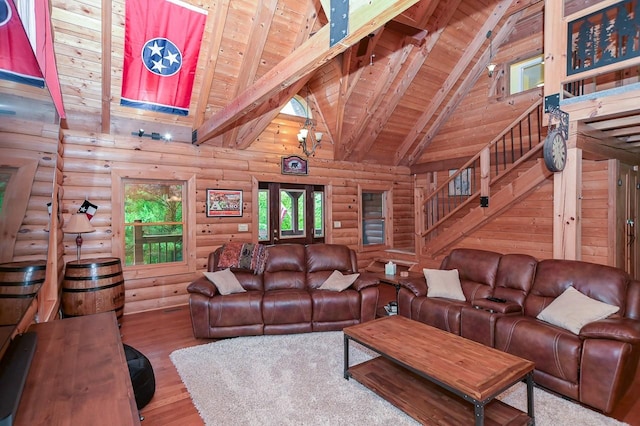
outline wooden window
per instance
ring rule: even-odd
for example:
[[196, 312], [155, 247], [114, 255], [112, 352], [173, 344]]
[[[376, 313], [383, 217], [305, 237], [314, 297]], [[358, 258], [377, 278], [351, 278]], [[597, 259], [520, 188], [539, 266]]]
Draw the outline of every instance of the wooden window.
[[391, 191], [386, 189], [379, 189], [359, 188], [360, 210], [360, 244], [362, 248], [370, 247], [388, 246], [392, 246], [390, 210]]
[[544, 64], [543, 55], [537, 55], [509, 65], [509, 74], [510, 88], [509, 93], [513, 95], [522, 92], [539, 87], [544, 86]]
[[135, 270], [138, 276], [156, 276], [195, 272], [195, 175], [184, 173], [165, 173], [147, 172], [143, 173], [144, 177], [139, 177], [137, 173], [128, 174], [120, 171], [114, 171], [112, 183], [114, 194], [114, 209], [113, 214], [114, 242], [113, 251], [115, 255], [122, 259], [125, 270]]

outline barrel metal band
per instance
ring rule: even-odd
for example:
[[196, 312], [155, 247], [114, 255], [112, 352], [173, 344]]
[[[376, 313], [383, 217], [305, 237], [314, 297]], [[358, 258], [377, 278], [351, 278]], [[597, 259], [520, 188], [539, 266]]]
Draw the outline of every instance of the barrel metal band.
[[92, 292], [111, 288], [116, 287], [124, 283], [124, 280], [108, 285], [97, 287], [79, 289], [73, 288], [63, 288], [62, 292], [73, 293], [79, 293]]

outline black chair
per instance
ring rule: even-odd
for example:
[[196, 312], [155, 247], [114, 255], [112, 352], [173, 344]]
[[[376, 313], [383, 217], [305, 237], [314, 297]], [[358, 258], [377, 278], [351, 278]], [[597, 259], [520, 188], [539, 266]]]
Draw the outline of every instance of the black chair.
[[[137, 350], [129, 345], [123, 344], [125, 354], [133, 388], [137, 407], [139, 411], [150, 402], [155, 392], [155, 377], [152, 366], [147, 357]], [[143, 419], [141, 415], [141, 420]]]

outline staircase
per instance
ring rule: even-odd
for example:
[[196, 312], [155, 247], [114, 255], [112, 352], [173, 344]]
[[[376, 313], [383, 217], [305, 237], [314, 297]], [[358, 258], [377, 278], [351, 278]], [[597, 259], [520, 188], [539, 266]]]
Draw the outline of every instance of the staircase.
[[[533, 105], [484, 148], [436, 189], [425, 197], [423, 204], [423, 218], [418, 224], [424, 228], [417, 231], [424, 239], [421, 244], [420, 259], [433, 259], [446, 253], [458, 242], [529, 194], [541, 185], [551, 174], [546, 167], [542, 158], [542, 151], [546, 129], [542, 127], [542, 100]], [[481, 207], [481, 197], [489, 204], [485, 207]]]

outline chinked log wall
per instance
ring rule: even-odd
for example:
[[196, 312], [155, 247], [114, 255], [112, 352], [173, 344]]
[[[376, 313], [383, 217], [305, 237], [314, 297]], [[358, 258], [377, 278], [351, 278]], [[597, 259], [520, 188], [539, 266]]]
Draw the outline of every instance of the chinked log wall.
[[[383, 185], [393, 189], [394, 242], [405, 247], [413, 247], [413, 180], [407, 168], [331, 161], [325, 153], [309, 159], [309, 176], [285, 176], [281, 174], [280, 155], [299, 154], [295, 145], [280, 146], [280, 151], [274, 151], [272, 140], [268, 138], [270, 147], [258, 139], [250, 150], [240, 151], [212, 147], [205, 144], [197, 147], [182, 143], [167, 143], [128, 137], [120, 137], [65, 130], [63, 138], [64, 169], [62, 210], [65, 218], [79, 207], [85, 198], [98, 205], [97, 215], [91, 220], [97, 232], [83, 235], [82, 257], [88, 258], [112, 255], [112, 204], [111, 169], [150, 170], [157, 166], [194, 172], [196, 176], [196, 262], [198, 271], [204, 270], [209, 252], [231, 240], [248, 242], [255, 241], [253, 235], [256, 231], [250, 225], [249, 232], [237, 232], [239, 223], [251, 223], [251, 219], [256, 213], [252, 201], [253, 180], [318, 184], [326, 185], [330, 223], [340, 220], [342, 228], [329, 230], [329, 242], [344, 244], [358, 250], [358, 185], [367, 188]], [[200, 273], [135, 279], [125, 270], [124, 275], [126, 283], [125, 314], [187, 303], [186, 285]], [[243, 189], [244, 212], [242, 218], [207, 218], [205, 212], [205, 194], [207, 188]], [[66, 262], [75, 257], [75, 239], [68, 235], [64, 241]], [[359, 252], [358, 257], [360, 268], [365, 266], [380, 252]]]

